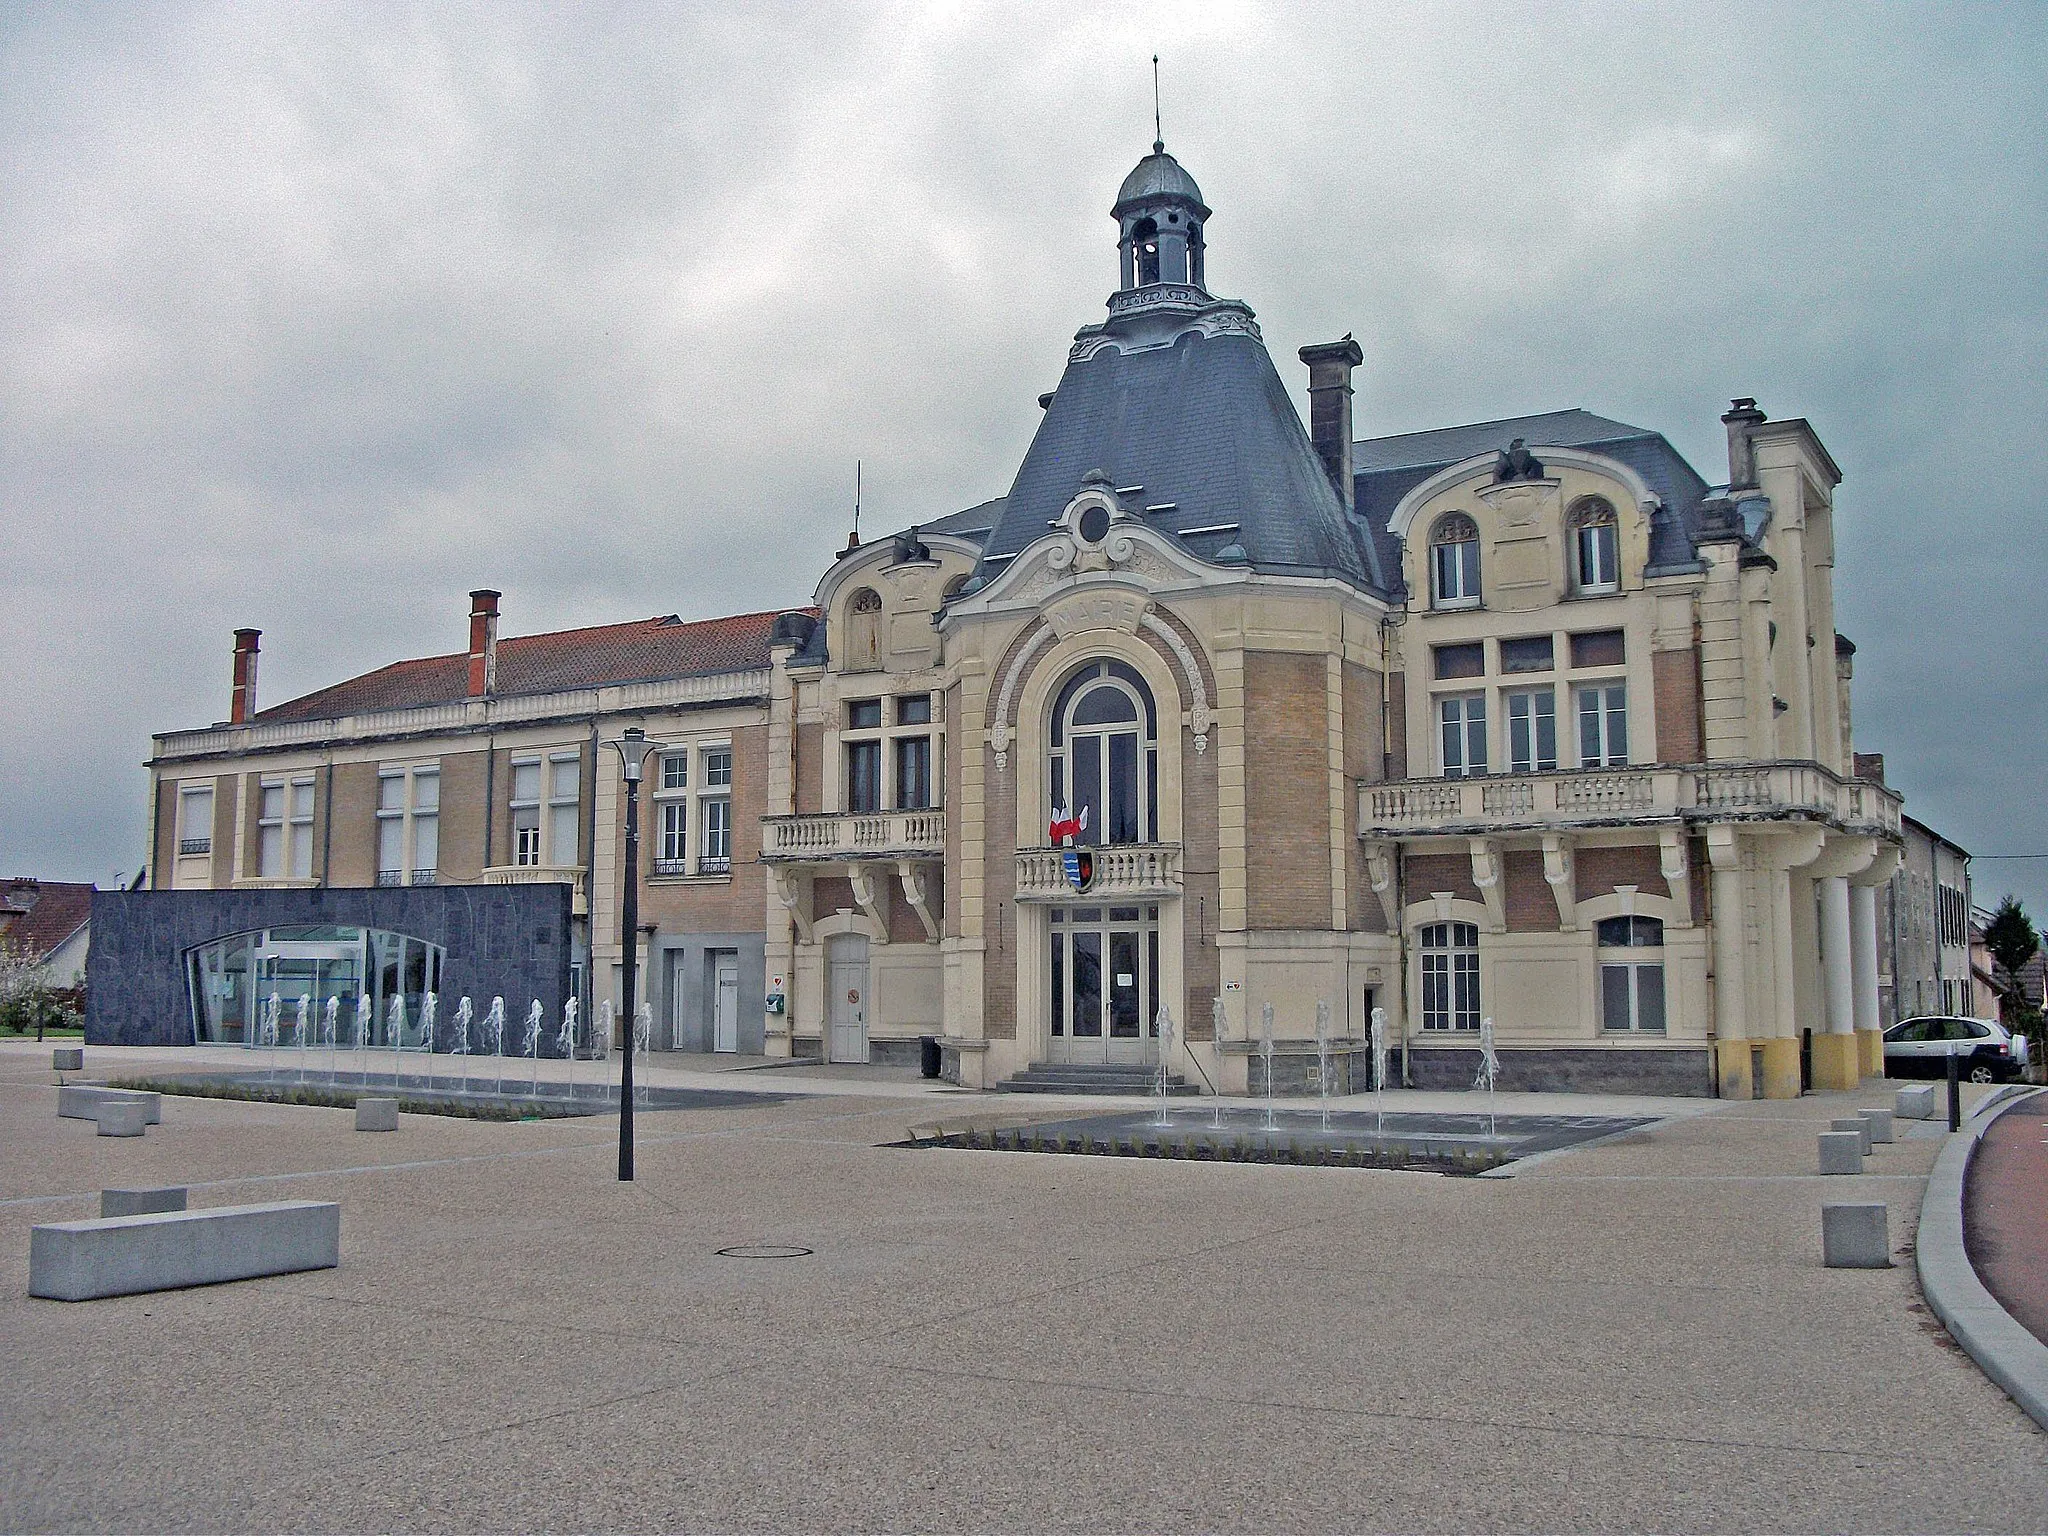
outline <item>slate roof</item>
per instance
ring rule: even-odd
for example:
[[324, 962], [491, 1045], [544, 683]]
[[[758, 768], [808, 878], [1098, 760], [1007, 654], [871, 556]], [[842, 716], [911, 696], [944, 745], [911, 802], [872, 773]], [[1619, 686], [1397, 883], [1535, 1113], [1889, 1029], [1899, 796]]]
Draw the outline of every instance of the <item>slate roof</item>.
[[1634, 469], [1664, 504], [1652, 527], [1651, 569], [1686, 566], [1698, 558], [1691, 538], [1698, 532], [1700, 505], [1712, 489], [1660, 434], [1575, 408], [1533, 415], [1356, 441], [1353, 448], [1357, 514], [1371, 529], [1383, 560], [1398, 572], [1398, 543], [1387, 530], [1388, 519], [1406, 493], [1444, 467], [1506, 448], [1519, 437], [1539, 453], [1543, 445], [1580, 448], [1608, 456]]
[[[763, 669], [769, 665], [768, 640], [778, 610], [684, 623], [675, 614], [618, 624], [499, 639], [497, 651], [497, 696], [520, 696], [633, 682]], [[409, 709], [458, 702], [468, 696], [466, 652], [398, 662], [255, 713], [253, 723], [281, 723], [338, 718], [364, 712]]]
[[[1230, 543], [1241, 545], [1252, 568], [1281, 573], [1336, 575], [1379, 593], [1398, 575], [1369, 535], [1348, 518], [1261, 341], [1250, 335], [1229, 332], [1211, 337], [1190, 329], [1171, 345], [1126, 352], [1107, 347], [1084, 361], [1069, 362], [985, 545], [980, 576], [992, 579], [998, 557], [1015, 554], [1047, 531], [1093, 469], [1103, 469], [1118, 486], [1143, 486], [1123, 499], [1135, 508], [1172, 503], [1172, 510], [1146, 514], [1147, 525], [1181, 538], [1192, 553], [1211, 561]], [[1224, 532], [1188, 533], [1233, 524]]]
[[1155, 143], [1153, 152], [1141, 159], [1121, 184], [1111, 215], [1120, 216], [1128, 204], [1155, 197], [1178, 197], [1193, 203], [1207, 213], [1200, 190], [1192, 177], [1173, 156], [1165, 152], [1163, 144]]
[[23, 888], [28, 882], [15, 879], [0, 889], [0, 939], [26, 947], [37, 962], [45, 959], [89, 922], [95, 888], [92, 884], [36, 881], [32, 892]]

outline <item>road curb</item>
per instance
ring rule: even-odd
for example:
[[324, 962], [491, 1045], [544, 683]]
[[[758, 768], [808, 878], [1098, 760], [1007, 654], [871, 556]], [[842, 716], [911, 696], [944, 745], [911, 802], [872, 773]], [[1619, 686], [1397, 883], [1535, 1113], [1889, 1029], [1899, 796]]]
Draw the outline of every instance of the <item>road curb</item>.
[[2007, 1110], [2033, 1095], [1995, 1096], [2001, 1101], [1972, 1116], [1959, 1132], [1949, 1137], [1937, 1159], [1924, 1193], [1916, 1241], [1916, 1263], [1921, 1287], [1933, 1312], [1989, 1378], [2003, 1388], [2036, 1423], [2048, 1431], [2048, 1349], [2005, 1310], [1982, 1284], [1967, 1256], [1963, 1224], [1964, 1192], [1968, 1167], [1985, 1131]]

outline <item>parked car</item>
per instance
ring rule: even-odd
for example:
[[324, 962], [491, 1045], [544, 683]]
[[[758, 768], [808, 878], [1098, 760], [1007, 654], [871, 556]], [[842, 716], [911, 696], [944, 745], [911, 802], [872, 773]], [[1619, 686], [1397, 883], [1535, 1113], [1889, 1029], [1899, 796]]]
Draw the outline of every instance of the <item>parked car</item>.
[[1993, 1021], [1956, 1016], [1927, 1016], [1904, 1019], [1885, 1031], [1883, 1052], [1886, 1077], [1945, 1077], [1946, 1059], [1952, 1053], [1960, 1058], [1959, 1071], [1964, 1080], [1980, 1083], [2012, 1081], [2023, 1077], [2028, 1061], [2028, 1040]]

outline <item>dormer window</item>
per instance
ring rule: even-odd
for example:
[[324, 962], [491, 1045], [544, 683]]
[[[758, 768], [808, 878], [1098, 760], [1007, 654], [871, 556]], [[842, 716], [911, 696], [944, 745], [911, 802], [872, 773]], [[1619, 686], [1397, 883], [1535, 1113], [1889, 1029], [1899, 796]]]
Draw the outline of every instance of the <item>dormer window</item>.
[[1477, 607], [1480, 602], [1480, 582], [1478, 529], [1473, 519], [1463, 513], [1452, 513], [1439, 520], [1429, 540], [1433, 607], [1451, 609]]
[[1612, 593], [1619, 590], [1618, 551], [1618, 518], [1614, 507], [1603, 498], [1589, 498], [1575, 506], [1568, 519], [1572, 541], [1575, 589], [1582, 594]]

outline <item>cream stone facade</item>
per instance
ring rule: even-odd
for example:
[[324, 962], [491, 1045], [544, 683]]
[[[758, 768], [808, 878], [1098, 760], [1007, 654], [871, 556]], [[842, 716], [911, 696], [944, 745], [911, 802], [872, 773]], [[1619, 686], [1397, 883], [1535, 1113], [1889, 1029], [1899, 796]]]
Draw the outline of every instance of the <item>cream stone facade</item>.
[[[461, 695], [403, 708], [401, 667], [215, 730], [158, 738], [154, 880], [177, 888], [382, 879], [380, 798], [438, 768], [436, 882], [561, 881], [573, 885], [585, 998], [602, 997], [619, 965], [620, 787], [600, 743], [638, 724], [685, 764], [646, 788], [641, 937], [665, 1047], [911, 1063], [935, 1039], [947, 1075], [970, 1087], [1129, 1086], [1159, 1071], [1199, 1091], [1262, 1091], [1269, 1032], [1276, 1090], [1313, 1087], [1322, 1027], [1340, 1090], [1365, 1086], [1372, 1018], [1383, 1016], [1401, 1079], [1423, 1087], [1470, 1084], [1489, 1020], [1506, 1085], [1781, 1097], [1880, 1071], [1876, 896], [1900, 860], [1900, 799], [1857, 769], [1850, 702], [1854, 648], [1834, 630], [1836, 466], [1810, 426], [1734, 402], [1725, 484], [1709, 483], [1658, 434], [1576, 410], [1383, 438], [1353, 432], [1354, 340], [1308, 347], [1308, 426], [1287, 397], [1249, 307], [1208, 291], [1208, 209], [1189, 175], [1157, 144], [1118, 192], [1120, 285], [1102, 322], [1082, 327], [1008, 494], [924, 527], [846, 548], [802, 611], [718, 621], [665, 661], [654, 638], [529, 637], [525, 674], [495, 659], [495, 595]], [[583, 831], [569, 860], [507, 789], [520, 767], [561, 761]], [[706, 799], [723, 803], [719, 851], [705, 864]], [[416, 843], [417, 805], [401, 797], [395, 819]]]

